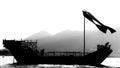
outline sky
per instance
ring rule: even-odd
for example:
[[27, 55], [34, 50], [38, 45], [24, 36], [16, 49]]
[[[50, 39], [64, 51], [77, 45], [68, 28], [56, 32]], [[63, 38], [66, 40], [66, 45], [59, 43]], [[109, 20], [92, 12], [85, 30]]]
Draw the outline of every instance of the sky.
[[[113, 28], [118, 28], [120, 27], [119, 23], [120, 25], [120, 7], [119, 9], [120, 4], [119, 0], [0, 0], [0, 49], [3, 47], [2, 42], [2, 40], [6, 38], [7, 39], [23, 39], [35, 33], [42, 31], [47, 31], [53, 35], [64, 30], [76, 30], [83, 31], [83, 17], [82, 10], [84, 10], [84, 9], [90, 12], [100, 21], [104, 24], [109, 26]], [[97, 29], [90, 21], [86, 20], [86, 29], [89, 30], [95, 30]]]

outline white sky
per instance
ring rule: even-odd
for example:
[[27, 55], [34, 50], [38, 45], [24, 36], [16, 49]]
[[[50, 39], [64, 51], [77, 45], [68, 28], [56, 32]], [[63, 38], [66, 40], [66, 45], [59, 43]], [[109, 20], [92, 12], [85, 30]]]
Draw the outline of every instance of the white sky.
[[[120, 24], [120, 11], [119, 4], [120, 4], [119, 0], [81, 0], [0, 0], [0, 49], [2, 46], [2, 41], [4, 38], [9, 39], [19, 39], [28, 37], [28, 36], [41, 31], [47, 31], [51, 33], [52, 34], [54, 34], [61, 31], [70, 29], [71, 30], [83, 30], [83, 17], [82, 10], [85, 9], [90, 12], [99, 20], [104, 24], [105, 24], [114, 28], [120, 27], [119, 22]], [[92, 23], [87, 20], [86, 19], [87, 24], [86, 25], [87, 29], [97, 29]]]

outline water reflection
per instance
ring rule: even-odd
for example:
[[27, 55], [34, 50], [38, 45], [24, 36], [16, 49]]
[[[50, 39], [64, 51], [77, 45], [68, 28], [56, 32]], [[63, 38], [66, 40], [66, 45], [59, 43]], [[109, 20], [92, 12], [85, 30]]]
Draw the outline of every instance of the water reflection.
[[4, 65], [0, 67], [3, 68], [97, 68], [94, 66], [82, 65], [78, 66], [80, 65], [49, 65], [45, 64], [47, 65]]
[[13, 63], [13, 61], [16, 62], [16, 61], [13, 56], [0, 56], [0, 66], [3, 65]]

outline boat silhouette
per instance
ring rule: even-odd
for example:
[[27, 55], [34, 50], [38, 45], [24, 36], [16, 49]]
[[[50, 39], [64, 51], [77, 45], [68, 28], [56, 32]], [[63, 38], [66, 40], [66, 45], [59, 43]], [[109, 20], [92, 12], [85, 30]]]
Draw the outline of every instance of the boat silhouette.
[[83, 55], [83, 52], [54, 52], [56, 51], [50, 52], [45, 52], [45, 49], [37, 49], [37, 41], [25, 40], [8, 40], [4, 39], [3, 42], [5, 48], [9, 49], [9, 50], [14, 57], [17, 61], [18, 64], [71, 64], [86, 65], [95, 65], [95, 66], [99, 65], [104, 61], [106, 57], [108, 57], [111, 52], [112, 52], [111, 45], [110, 46], [108, 41], [105, 45], [97, 45], [97, 50], [93, 52], [89, 53], [85, 53], [85, 55]]

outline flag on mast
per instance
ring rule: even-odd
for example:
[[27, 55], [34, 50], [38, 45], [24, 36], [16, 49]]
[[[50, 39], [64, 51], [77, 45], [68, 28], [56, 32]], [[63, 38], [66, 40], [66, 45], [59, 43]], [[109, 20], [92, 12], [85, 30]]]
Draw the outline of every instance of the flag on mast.
[[[96, 25], [98, 29], [104, 33], [108, 32], [106, 31], [108, 30], [112, 33], [116, 32], [116, 30], [114, 30], [114, 29], [103, 24], [98, 20], [89, 12], [85, 10], [83, 10], [83, 14], [85, 18], [86, 18], [92, 22]], [[100, 24], [97, 24], [93, 21], [96, 21], [98, 23]]]

